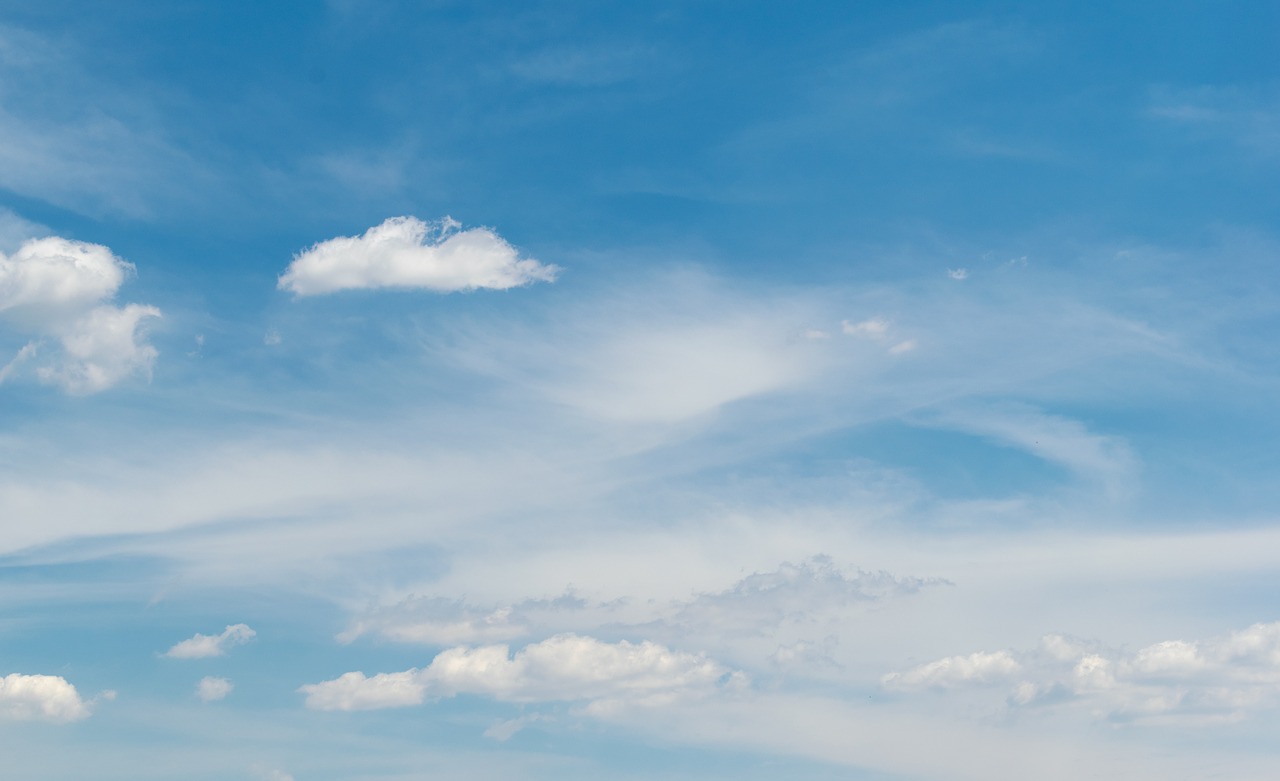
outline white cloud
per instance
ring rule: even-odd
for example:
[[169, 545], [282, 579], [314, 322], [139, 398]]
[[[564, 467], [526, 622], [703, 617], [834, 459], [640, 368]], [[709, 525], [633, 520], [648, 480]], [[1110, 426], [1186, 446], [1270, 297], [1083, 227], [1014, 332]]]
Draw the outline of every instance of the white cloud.
[[210, 702], [222, 700], [231, 692], [234, 687], [231, 681], [225, 678], [206, 676], [197, 683], [196, 694], [203, 702]]
[[1047, 413], [1026, 405], [1006, 404], [994, 406], [957, 408], [921, 422], [976, 434], [1026, 451], [1037, 457], [1067, 468], [1079, 475], [1102, 483], [1113, 493], [1125, 490], [1136, 477], [1138, 462], [1127, 443], [1121, 438], [1091, 432], [1082, 422]]
[[873, 318], [854, 323], [847, 320], [842, 321], [842, 332], [847, 335], [865, 338], [878, 339], [884, 338], [888, 333], [891, 324], [888, 320], [881, 318]]
[[392, 218], [356, 237], [341, 237], [321, 242], [296, 256], [278, 282], [278, 287], [300, 296], [327, 294], [342, 290], [387, 288], [418, 289], [447, 292], [481, 289], [508, 289], [540, 281], [553, 282], [560, 268], [520, 256], [516, 249], [487, 227], [461, 230], [461, 224], [447, 217], [439, 223], [428, 223], [409, 216]]
[[340, 641], [348, 642], [368, 632], [374, 632], [389, 640], [430, 645], [451, 645], [509, 640], [526, 633], [528, 628], [521, 609], [511, 606], [482, 610], [451, 600], [439, 598], [414, 598], [369, 613], [338, 637]]
[[701, 655], [674, 651], [654, 643], [606, 643], [584, 635], [562, 634], [525, 647], [512, 655], [506, 645], [452, 648], [438, 654], [427, 668], [367, 676], [359, 672], [349, 672], [336, 679], [302, 686], [299, 691], [307, 695], [306, 706], [319, 710], [360, 710], [417, 705], [430, 696], [447, 697], [459, 694], [478, 694], [509, 702], [588, 701], [601, 708], [623, 703], [660, 704], [690, 693], [711, 691], [727, 677], [742, 680], [725, 668]]
[[37, 720], [63, 723], [80, 720], [90, 715], [90, 705], [82, 700], [74, 686], [60, 676], [38, 675], [27, 675], [12, 673], [0, 679], [0, 718], [12, 720]]
[[177, 643], [163, 655], [169, 658], [191, 659], [223, 656], [229, 648], [249, 642], [257, 633], [245, 624], [228, 625], [223, 632], [217, 635], [206, 635], [198, 633], [191, 638]]
[[942, 688], [974, 683], [991, 683], [1006, 679], [1018, 673], [1022, 667], [1006, 650], [992, 653], [979, 652], [964, 656], [953, 656], [919, 666], [902, 673], [892, 673], [881, 679], [885, 688], [906, 689], [931, 687]]
[[968, 278], [970, 273], [966, 268], [961, 267], [956, 269], [948, 269], [947, 274], [952, 280], [962, 281]]
[[99, 393], [133, 374], [148, 374], [158, 354], [141, 333], [144, 321], [161, 316], [156, 307], [134, 304], [118, 307], [107, 303], [135, 268], [103, 246], [54, 237], [28, 240], [11, 256], [0, 255], [0, 317], [20, 331], [35, 337], [0, 373], [0, 382], [39, 351], [44, 339], [55, 339], [61, 349], [49, 350], [49, 360], [36, 367], [36, 374], [43, 382], [58, 385], [71, 394]]
[[1049, 707], [1074, 703], [1085, 703], [1093, 713], [1117, 722], [1182, 723], [1237, 721], [1256, 711], [1280, 708], [1280, 622], [1255, 625], [1222, 637], [1198, 641], [1172, 640], [1157, 642], [1130, 653], [1108, 650], [1058, 636], [1046, 636], [1036, 650], [1016, 654], [1006, 651], [950, 657], [883, 677], [884, 688], [905, 691], [932, 688], [960, 689], [970, 684], [1010, 684], [1007, 702], [1012, 707]]

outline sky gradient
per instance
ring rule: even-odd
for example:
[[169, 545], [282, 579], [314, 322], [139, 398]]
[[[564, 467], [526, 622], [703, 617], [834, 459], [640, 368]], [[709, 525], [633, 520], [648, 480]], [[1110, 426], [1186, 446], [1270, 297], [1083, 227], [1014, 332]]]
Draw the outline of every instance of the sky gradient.
[[0, 776], [38, 781], [531, 779], [1272, 779], [1280, 721], [1280, 449], [1280, 219], [1280, 11], [1274, 3], [501, 3], [471, 2], [81, 3], [0, 3]]

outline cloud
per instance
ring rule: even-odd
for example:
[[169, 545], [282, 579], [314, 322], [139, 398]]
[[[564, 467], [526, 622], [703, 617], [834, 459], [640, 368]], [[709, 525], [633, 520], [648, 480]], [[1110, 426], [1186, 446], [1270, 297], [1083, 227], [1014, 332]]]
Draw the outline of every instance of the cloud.
[[961, 267], [956, 269], [948, 269], [947, 274], [952, 280], [963, 281], [969, 277], [970, 273], [966, 268]]
[[681, 607], [669, 622], [688, 628], [702, 627], [717, 632], [768, 633], [790, 623], [811, 623], [824, 614], [860, 604], [866, 604], [918, 592], [921, 588], [946, 582], [911, 577], [901, 578], [885, 572], [867, 572], [856, 570], [847, 574], [829, 557], [818, 555], [795, 564], [786, 561], [774, 571], [750, 574], [724, 591], [700, 595]]
[[461, 224], [447, 217], [437, 223], [428, 223], [411, 216], [391, 218], [358, 237], [340, 237], [319, 243], [296, 256], [277, 283], [279, 288], [303, 297], [356, 289], [422, 289], [444, 293], [480, 289], [504, 290], [540, 281], [553, 282], [561, 269], [519, 256], [516, 249], [488, 228], [461, 229]]
[[933, 688], [958, 690], [973, 685], [1010, 684], [1006, 697], [1009, 707], [1052, 707], [1083, 703], [1094, 713], [1114, 722], [1189, 723], [1236, 721], [1256, 711], [1280, 708], [1280, 622], [1257, 624], [1221, 637], [1198, 641], [1166, 640], [1126, 653], [1056, 635], [1046, 636], [1035, 650], [1018, 653], [1005, 650], [950, 657], [882, 677], [885, 689], [905, 691]]
[[587, 701], [603, 709], [624, 703], [659, 705], [688, 693], [712, 691], [726, 679], [742, 680], [728, 669], [700, 655], [674, 651], [649, 641], [608, 643], [589, 637], [565, 633], [522, 648], [512, 656], [507, 645], [451, 648], [438, 654], [427, 668], [366, 676], [360, 672], [349, 672], [335, 679], [300, 687], [308, 707], [318, 710], [361, 710], [420, 705], [428, 696], [448, 697], [460, 694], [477, 694], [508, 702]]
[[854, 323], [847, 320], [842, 321], [842, 332], [847, 335], [875, 339], [883, 339], [887, 334], [891, 325], [888, 320], [881, 318], [873, 318]]
[[1018, 404], [1004, 404], [982, 407], [972, 406], [950, 410], [930, 418], [920, 418], [917, 422], [963, 431], [988, 438], [1000, 443], [1021, 449], [1041, 459], [1060, 465], [1085, 478], [1100, 482], [1114, 495], [1129, 488], [1136, 477], [1139, 462], [1127, 443], [1121, 438], [1092, 432], [1081, 422], [1057, 415], [1049, 414], [1030, 406]]
[[964, 656], [949, 657], [917, 667], [902, 673], [892, 673], [882, 678], [882, 683], [887, 689], [907, 689], [931, 687], [946, 688], [964, 684], [997, 682], [1017, 674], [1021, 669], [1019, 664], [1008, 652], [1001, 651], [992, 653], [979, 652]]
[[27, 240], [13, 255], [0, 255], [0, 317], [20, 332], [34, 337], [0, 373], [0, 382], [40, 352], [46, 338], [56, 340], [58, 347], [36, 369], [36, 375], [45, 383], [61, 386], [66, 392], [79, 395], [100, 392], [135, 374], [149, 374], [159, 352], [146, 341], [142, 332], [145, 321], [162, 316], [158, 308], [133, 303], [120, 307], [104, 303], [114, 296], [127, 277], [134, 272], [134, 266], [117, 257], [105, 246], [54, 237]]
[[520, 717], [495, 723], [484, 731], [484, 736], [501, 742], [505, 742], [530, 724], [544, 719], [543, 715], [536, 713], [531, 713]]
[[0, 679], [0, 718], [12, 720], [34, 720], [64, 723], [84, 719], [90, 715], [90, 705], [81, 699], [75, 687], [60, 676], [38, 675], [27, 675], [12, 673]]
[[231, 681], [225, 678], [208, 676], [201, 679], [196, 686], [196, 694], [203, 702], [210, 702], [222, 700], [231, 692], [234, 687]]
[[509, 605], [494, 607], [477, 607], [460, 601], [438, 597], [410, 597], [393, 604], [369, 611], [338, 637], [341, 642], [349, 642], [366, 633], [373, 632], [388, 640], [429, 645], [451, 645], [509, 640], [529, 633], [531, 626], [544, 624], [567, 611], [579, 611], [588, 607], [588, 603], [571, 592], [552, 599], [528, 599]]
[[222, 634], [214, 635], [195, 634], [192, 638], [177, 643], [164, 654], [165, 658], [194, 659], [221, 656], [225, 654], [229, 648], [246, 643], [256, 636], [256, 632], [245, 624], [227, 625]]

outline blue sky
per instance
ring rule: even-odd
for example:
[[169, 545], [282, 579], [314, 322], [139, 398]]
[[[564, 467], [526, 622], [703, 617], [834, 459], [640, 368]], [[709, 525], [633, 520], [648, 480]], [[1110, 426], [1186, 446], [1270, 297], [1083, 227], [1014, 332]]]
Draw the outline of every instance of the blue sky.
[[5, 775], [27, 779], [394, 780], [450, 776], [480, 779], [774, 779], [1272, 778], [1280, 710], [1280, 527], [1275, 523], [1280, 241], [1280, 14], [1271, 3], [616, 3], [332, 3], [0, 4], [0, 749]]

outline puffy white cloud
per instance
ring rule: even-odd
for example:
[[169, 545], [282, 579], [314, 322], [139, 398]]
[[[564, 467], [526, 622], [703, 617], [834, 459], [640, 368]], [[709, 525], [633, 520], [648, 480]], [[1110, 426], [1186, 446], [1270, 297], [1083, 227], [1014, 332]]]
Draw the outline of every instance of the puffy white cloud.
[[82, 700], [74, 686], [60, 676], [40, 675], [27, 675], [14, 673], [0, 678], [0, 718], [15, 720], [36, 720], [65, 723], [82, 719], [90, 715], [90, 705]]
[[1132, 653], [1110, 651], [1058, 636], [1046, 636], [1037, 650], [1016, 654], [1006, 651], [950, 657], [882, 678], [886, 689], [909, 690], [931, 687], [957, 689], [972, 684], [1011, 683], [1007, 702], [1012, 706], [1051, 706], [1074, 702], [1087, 704], [1094, 713], [1113, 721], [1142, 721], [1152, 723], [1238, 720], [1255, 710], [1280, 708], [1280, 622], [1255, 625], [1224, 637], [1198, 641], [1169, 640], [1151, 644]]
[[461, 694], [479, 694], [510, 702], [562, 701], [588, 701], [602, 708], [621, 703], [660, 704], [690, 693], [711, 691], [727, 678], [741, 680], [724, 667], [702, 655], [674, 651], [649, 641], [608, 643], [586, 636], [563, 634], [525, 647], [512, 655], [506, 645], [452, 648], [438, 654], [428, 667], [367, 677], [361, 672], [349, 672], [336, 679], [300, 687], [309, 708], [321, 710], [357, 710], [418, 705], [428, 696], [445, 697]]
[[327, 294], [342, 290], [386, 288], [417, 289], [447, 292], [481, 289], [508, 289], [540, 281], [553, 282], [560, 268], [520, 256], [516, 249], [487, 227], [461, 230], [461, 224], [449, 218], [431, 224], [407, 215], [389, 219], [358, 237], [340, 237], [319, 243], [297, 255], [279, 279], [278, 287], [300, 296]]
[[43, 353], [44, 339], [54, 339], [60, 349], [48, 350], [50, 358], [35, 369], [38, 377], [46, 383], [58, 385], [74, 395], [103, 391], [132, 374], [148, 374], [158, 354], [155, 348], [146, 342], [142, 332], [144, 322], [162, 315], [156, 307], [134, 304], [119, 307], [106, 303], [135, 269], [103, 246], [54, 237], [28, 240], [13, 255], [0, 255], [0, 317], [18, 330], [34, 337], [0, 373], [1, 382], [21, 364]]
[[203, 702], [210, 702], [222, 700], [231, 692], [234, 687], [231, 681], [225, 678], [206, 676], [197, 683], [196, 694]]
[[1006, 650], [992, 653], [979, 652], [964, 656], [948, 657], [916, 667], [902, 673], [892, 673], [881, 679], [885, 688], [902, 689], [925, 688], [946, 688], [960, 685], [977, 683], [984, 684], [997, 682], [1014, 676], [1021, 670], [1021, 666]]
[[149, 374], [158, 352], [152, 345], [139, 341], [141, 324], [147, 319], [160, 317], [160, 312], [156, 307], [131, 304], [121, 308], [106, 306], [96, 308], [75, 322], [60, 337], [63, 357], [56, 364], [38, 368], [38, 375], [43, 381], [60, 385], [72, 394], [88, 394], [105, 390], [128, 376], [138, 373]]
[[169, 658], [191, 659], [223, 656], [230, 647], [243, 644], [256, 637], [256, 632], [245, 624], [228, 625], [223, 632], [217, 635], [206, 635], [198, 633], [191, 638], [177, 643], [163, 655]]
[[73, 241], [58, 237], [27, 240], [12, 256], [0, 258], [0, 313], [20, 323], [44, 327], [85, 311], [101, 301], [114, 295], [134, 266], [114, 256], [105, 246]]

